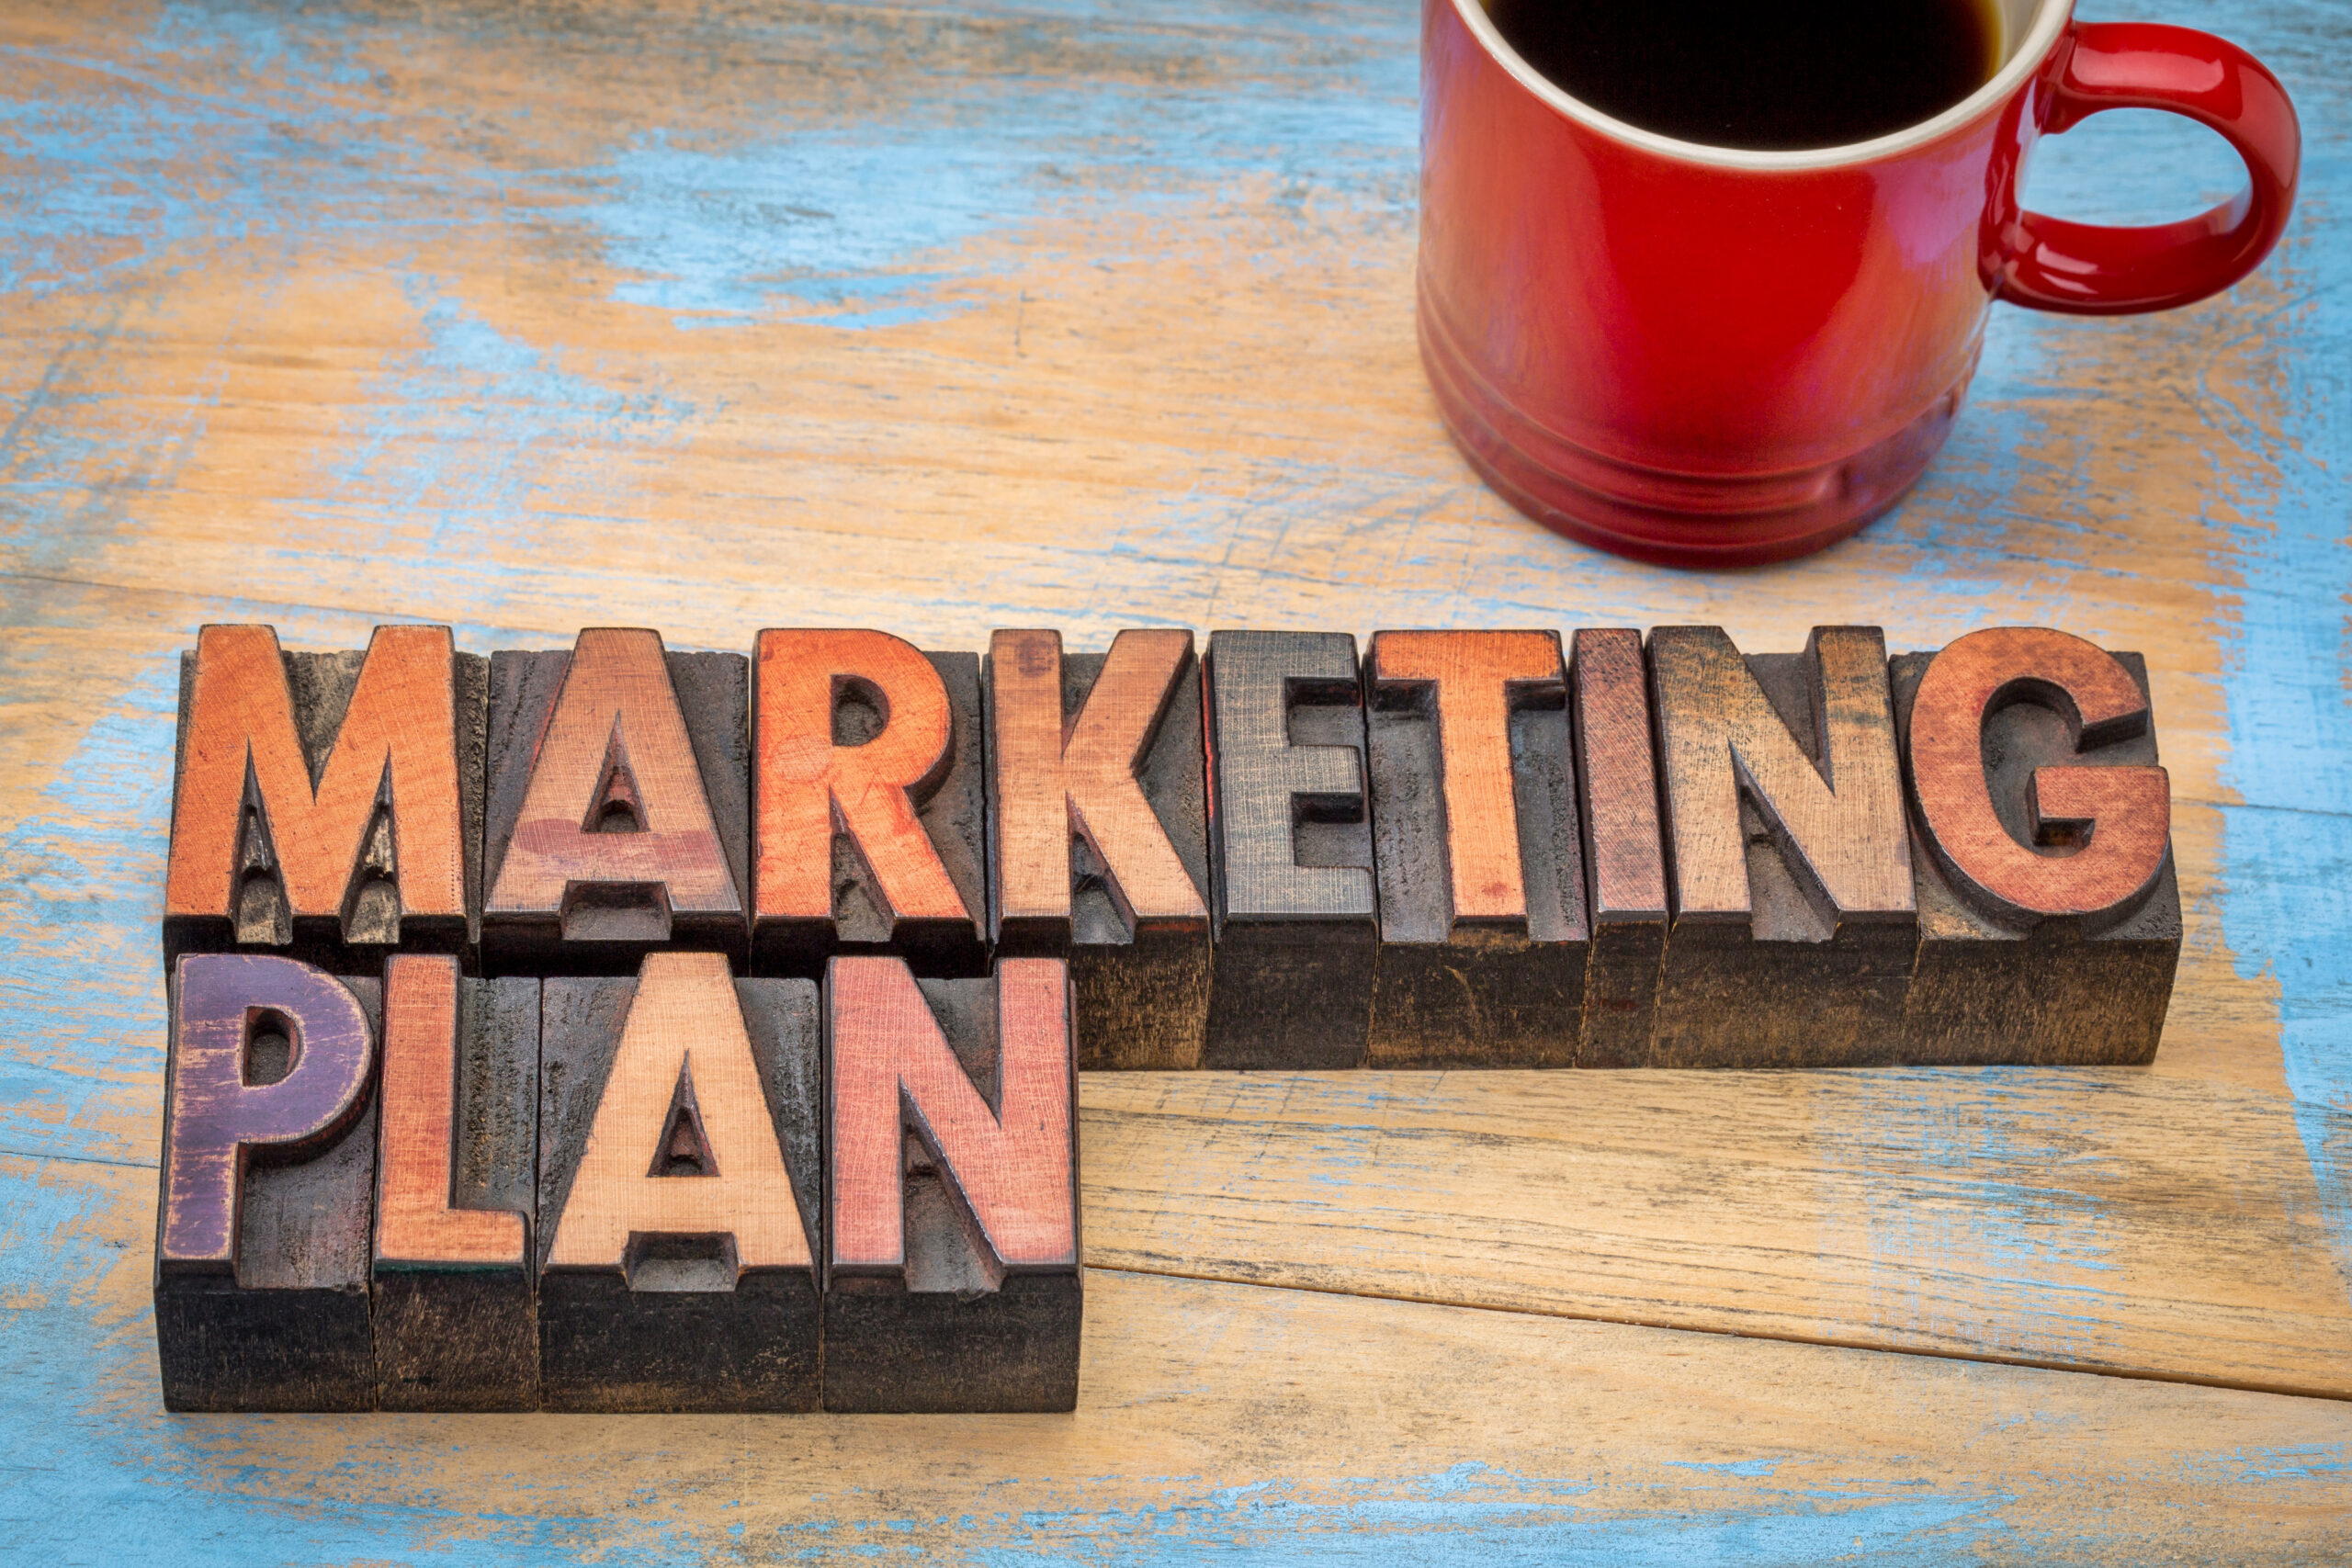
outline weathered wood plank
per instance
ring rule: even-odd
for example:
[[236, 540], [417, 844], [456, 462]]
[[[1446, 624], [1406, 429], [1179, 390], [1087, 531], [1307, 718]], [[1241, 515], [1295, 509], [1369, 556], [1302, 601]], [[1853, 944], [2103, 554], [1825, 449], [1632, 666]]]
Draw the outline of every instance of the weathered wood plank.
[[72, 1562], [96, 1540], [182, 1540], [188, 1561], [251, 1561], [261, 1540], [304, 1560], [738, 1562], [819, 1556], [1276, 1561], [1756, 1562], [2005, 1561], [2127, 1565], [2172, 1559], [2253, 1563], [2327, 1562], [2352, 1547], [2342, 1479], [2352, 1456], [2352, 1405], [2268, 1395], [1091, 1269], [1080, 1401], [1070, 1416], [854, 1417], [413, 1416], [337, 1421], [228, 1417], [174, 1423], [124, 1392], [152, 1385], [152, 1343], [138, 1330], [148, 1172], [0, 1157], [0, 1260], [44, 1248], [59, 1266], [39, 1282], [9, 1275], [12, 1309], [36, 1337], [91, 1320], [119, 1326], [80, 1357], [12, 1359], [0, 1387], [0, 1434], [40, 1433], [44, 1506], [12, 1519], [16, 1551]]
[[1811, 1073], [1521, 1073], [1086, 1077], [1081, 1088], [1091, 1266], [2055, 1366], [2352, 1398], [2352, 1317], [2290, 1108], [2274, 1096], [2113, 1069], [1884, 1070]]

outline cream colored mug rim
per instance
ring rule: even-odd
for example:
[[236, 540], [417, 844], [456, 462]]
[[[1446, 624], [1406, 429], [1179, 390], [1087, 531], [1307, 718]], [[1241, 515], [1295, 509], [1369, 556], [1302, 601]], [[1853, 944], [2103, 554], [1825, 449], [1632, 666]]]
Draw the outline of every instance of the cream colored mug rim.
[[1736, 149], [1685, 141], [1656, 133], [1607, 115], [1566, 93], [1525, 62], [1498, 31], [1480, 0], [1449, 0], [1462, 20], [1492, 58], [1542, 101], [1567, 118], [1606, 136], [1677, 160], [1730, 169], [1766, 171], [1810, 170], [1868, 163], [1920, 147], [1969, 122], [2007, 97], [2042, 63], [2070, 19], [2074, 0], [2041, 0], [2024, 36], [1996, 73], [1971, 95], [1931, 118], [1879, 138], [1825, 148], [1791, 151]]

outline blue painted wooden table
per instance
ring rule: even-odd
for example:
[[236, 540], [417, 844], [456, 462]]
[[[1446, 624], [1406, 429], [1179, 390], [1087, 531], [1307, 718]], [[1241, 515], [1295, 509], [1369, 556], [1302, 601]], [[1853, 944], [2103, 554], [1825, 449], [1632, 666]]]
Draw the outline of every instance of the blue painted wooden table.
[[[1412, 349], [1416, 21], [1411, 0], [568, 6], [15, 4], [0, 15], [0, 1559], [45, 1564], [881, 1560], [1578, 1562], [2342, 1561], [2352, 1551], [2352, 22], [2339, 0], [2159, 0], [2138, 12], [2234, 36], [2289, 80], [2309, 137], [2301, 210], [2270, 266], [2229, 296], [2174, 315], [2090, 322], [1998, 312], [1970, 411], [1920, 491], [1860, 538], [1792, 568], [1706, 577], [1634, 569], [1542, 534], [1482, 491], [1442, 438]], [[993, 626], [1060, 625], [1082, 647], [1126, 623], [1333, 626], [1723, 623], [1748, 649], [1795, 649], [1815, 622], [1882, 622], [1894, 647], [1932, 647], [1975, 625], [2041, 621], [2148, 654], [2172, 780], [2190, 940], [2162, 1053], [2145, 1070], [1131, 1077], [1084, 1083], [1087, 1358], [1075, 1416], [997, 1418], [168, 1417], [159, 1410], [148, 1296], [163, 1025], [156, 931], [177, 652], [206, 620], [271, 620], [293, 646], [352, 646], [396, 617], [450, 621], [467, 648], [541, 645], [586, 623], [657, 624], [679, 645], [743, 649], [757, 626], [843, 621], [975, 649]], [[2044, 148], [2037, 204], [2109, 220], [2176, 216], [2235, 182], [2219, 143], [2176, 122], [2111, 115]]]

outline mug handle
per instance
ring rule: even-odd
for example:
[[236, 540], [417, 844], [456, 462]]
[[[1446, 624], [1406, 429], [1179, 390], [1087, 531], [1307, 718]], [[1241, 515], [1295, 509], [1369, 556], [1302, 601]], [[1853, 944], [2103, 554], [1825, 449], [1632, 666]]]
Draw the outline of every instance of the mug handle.
[[2250, 181], [2237, 196], [2196, 218], [2153, 227], [2091, 225], [2018, 209], [2011, 195], [2009, 220], [2000, 227], [1994, 296], [2036, 309], [2076, 314], [2117, 314], [2157, 310], [2188, 304], [2226, 288], [2255, 269], [2274, 245], [2290, 218], [2299, 171], [2301, 138], [2297, 115], [2278, 80], [2253, 56], [2224, 40], [2196, 30], [2161, 24], [2075, 24], [2046, 81], [2041, 130], [2057, 135], [2103, 109], [2151, 108], [2181, 114], [2217, 131], [2238, 152]]

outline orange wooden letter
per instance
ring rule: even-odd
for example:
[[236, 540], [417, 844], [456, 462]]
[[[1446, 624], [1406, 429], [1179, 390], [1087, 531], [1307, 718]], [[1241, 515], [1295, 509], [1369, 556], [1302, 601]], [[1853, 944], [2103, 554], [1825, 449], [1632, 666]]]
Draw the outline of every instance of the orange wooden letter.
[[1007, 1271], [1069, 1271], [1078, 1264], [1071, 1124], [1071, 1062], [1065, 966], [1054, 959], [1007, 959], [997, 966], [1001, 1111], [993, 1113], [964, 1070], [909, 969], [896, 958], [848, 957], [833, 960], [828, 975], [831, 1272], [896, 1275], [906, 1267], [901, 1124], [906, 1114], [963, 1201], [997, 1261]]
[[[899, 638], [871, 630], [767, 630], [758, 637], [754, 674], [754, 805], [756, 915], [761, 919], [827, 919], [832, 915], [831, 846], [836, 827], [854, 841], [885, 899], [888, 919], [962, 919], [971, 916], [916, 815], [917, 795], [943, 776], [948, 763], [951, 727], [948, 695], [938, 673], [920, 651]], [[883, 715], [880, 731], [859, 744], [834, 743], [836, 696], [854, 686]]]
[[1383, 631], [1374, 637], [1372, 655], [1374, 678], [1381, 685], [1427, 683], [1434, 688], [1453, 919], [1523, 919], [1527, 913], [1510, 744], [1510, 687], [1548, 683], [1557, 688], [1563, 678], [1556, 639], [1537, 632]]
[[295, 919], [341, 916], [379, 801], [389, 796], [399, 900], [403, 914], [463, 917], [467, 909], [453, 687], [453, 643], [447, 627], [412, 626], [377, 627], [335, 742], [315, 784], [298, 735], [292, 697], [275, 631], [266, 626], [209, 626], [200, 630], [181, 754], [165, 897], [165, 917], [232, 917], [248, 784], [255, 793], [289, 911]]
[[525, 799], [485, 908], [491, 917], [564, 912], [569, 938], [574, 905], [582, 890], [602, 885], [660, 889], [661, 930], [626, 933], [666, 941], [670, 915], [740, 915], [743, 903], [729, 867], [658, 633], [640, 629], [591, 628], [580, 632], [561, 688], [533, 759]]
[[2085, 639], [2047, 628], [2000, 626], [1965, 635], [1939, 652], [1921, 679], [1911, 713], [1909, 750], [1917, 805], [1939, 861], [1963, 890], [1996, 911], [2014, 917], [2100, 917], [2141, 898], [2162, 870], [2169, 845], [2169, 777], [2162, 767], [2041, 767], [2032, 773], [2029, 807], [2039, 849], [2018, 842], [1999, 821], [1988, 787], [1982, 739], [1985, 720], [2011, 701], [2037, 701], [2067, 716], [2080, 750], [2144, 733], [2149, 720], [2148, 703], [2118, 660]]
[[[550, 1267], [617, 1268], [624, 1265], [631, 1235], [727, 1235], [732, 1238], [736, 1270], [811, 1266], [808, 1242], [726, 956], [710, 953], [659, 952], [647, 955], [576, 1174], [553, 1231]], [[692, 1145], [709, 1168], [695, 1177], [659, 1174], [680, 1111], [694, 1120]]]
[[1070, 835], [1081, 834], [1107, 873], [1106, 880], [1127, 919], [1206, 919], [1205, 905], [1138, 782], [1137, 773], [1191, 653], [1191, 632], [1180, 629], [1133, 629], [1119, 632], [1074, 723], [1063, 724], [1060, 634], [1043, 630], [999, 630], [991, 637], [992, 716], [989, 758], [998, 784], [993, 834], [999, 923], [1024, 919], [1068, 919], [1071, 910]]
[[525, 1218], [534, 1211], [540, 983], [533, 978], [461, 979], [454, 956], [401, 953], [390, 958], [384, 971], [380, 1121], [369, 1302], [378, 1409], [520, 1410], [537, 1407], [539, 1348]]
[[455, 1131], [458, 968], [455, 957], [407, 953], [390, 960], [385, 973], [381, 1129], [375, 1258], [380, 1261], [523, 1265], [526, 1258], [524, 1220], [518, 1213], [452, 1207], [453, 1134]]

